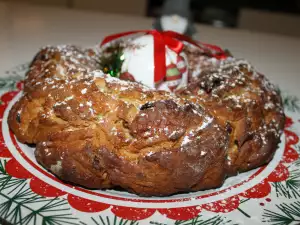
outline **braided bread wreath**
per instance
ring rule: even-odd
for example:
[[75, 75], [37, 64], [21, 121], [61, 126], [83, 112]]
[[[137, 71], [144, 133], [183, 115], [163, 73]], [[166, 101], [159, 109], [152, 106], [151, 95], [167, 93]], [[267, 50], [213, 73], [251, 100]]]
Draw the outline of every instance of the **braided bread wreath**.
[[90, 188], [102, 189], [120, 187], [130, 192], [145, 196], [164, 196], [176, 193], [203, 190], [221, 186], [226, 177], [261, 166], [271, 160], [279, 142], [285, 119], [281, 98], [271, 83], [244, 60], [238, 60], [232, 57], [217, 62], [201, 52], [186, 46], [185, 51], [190, 59], [191, 65], [201, 67], [201, 71], [192, 80], [187, 87], [182, 88], [173, 93], [154, 90], [135, 82], [121, 80], [102, 73], [98, 64], [99, 54], [93, 49], [83, 49], [73, 46], [44, 47], [34, 59], [26, 76], [23, 95], [10, 111], [8, 120], [9, 126], [21, 143], [36, 144], [35, 157], [40, 164], [64, 181]]

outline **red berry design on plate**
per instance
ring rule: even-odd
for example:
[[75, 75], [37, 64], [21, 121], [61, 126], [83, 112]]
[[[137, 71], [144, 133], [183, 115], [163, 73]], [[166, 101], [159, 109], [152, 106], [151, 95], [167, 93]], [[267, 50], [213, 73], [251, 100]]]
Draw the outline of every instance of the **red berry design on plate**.
[[7, 104], [17, 95], [19, 91], [10, 91], [12, 92], [8, 92], [2, 95], [1, 100], [3, 104]]
[[32, 191], [42, 196], [47, 197], [58, 197], [63, 195], [66, 194], [65, 192], [54, 187], [35, 177], [33, 177], [30, 182], [30, 187]]
[[284, 132], [286, 136], [286, 142], [284, 154], [283, 161], [286, 163], [290, 163], [295, 161], [299, 158], [299, 154], [297, 152], [292, 146], [298, 143], [299, 141], [299, 137], [294, 132], [287, 130], [284, 131]]
[[246, 198], [262, 198], [268, 195], [271, 191], [271, 185], [266, 181], [264, 181], [260, 183], [249, 189], [240, 195]]
[[25, 179], [33, 177], [32, 176], [32, 174], [27, 171], [21, 164], [14, 159], [12, 159], [8, 161], [5, 167], [7, 173], [13, 177], [21, 179]]
[[153, 215], [156, 210], [157, 209], [151, 209], [135, 208], [118, 206], [114, 206], [111, 210], [115, 215], [124, 219], [131, 220], [141, 220], [149, 217]]
[[83, 212], [99, 212], [104, 210], [110, 207], [111, 206], [104, 203], [94, 201], [86, 199], [70, 194], [68, 196], [68, 201], [71, 206], [76, 209]]
[[167, 209], [159, 209], [159, 212], [169, 218], [175, 220], [189, 220], [195, 218], [201, 211], [201, 207], [199, 206], [194, 206], [190, 207], [175, 208]]
[[6, 158], [11, 158], [12, 156], [5, 143], [2, 133], [1, 132], [0, 139], [0, 159], [1, 157]]
[[289, 176], [289, 172], [287, 167], [281, 163], [280, 163], [270, 175], [266, 178], [268, 180], [266, 181], [273, 182], [278, 182], [285, 181]]
[[287, 128], [292, 126], [294, 122], [293, 121], [290, 117], [286, 117], [285, 124], [285, 128]]
[[239, 197], [238, 196], [234, 196], [223, 200], [221, 200], [211, 203], [203, 205], [202, 207], [209, 211], [215, 212], [219, 212], [226, 213], [230, 212], [238, 208], [240, 201]]
[[[0, 141], [0, 159], [1, 157], [4, 158], [11, 158], [12, 156], [10, 152], [7, 148], [3, 140], [1, 140]], [[2, 137], [0, 138], [2, 139]]]
[[16, 85], [17, 89], [22, 90], [24, 86], [24, 82], [23, 81], [19, 81], [19, 83], [18, 81]]

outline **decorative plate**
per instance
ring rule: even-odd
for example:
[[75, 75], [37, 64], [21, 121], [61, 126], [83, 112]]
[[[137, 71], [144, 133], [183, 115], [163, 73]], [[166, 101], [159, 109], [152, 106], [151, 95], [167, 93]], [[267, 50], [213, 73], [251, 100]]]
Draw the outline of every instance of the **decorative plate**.
[[26, 63], [9, 71], [0, 80], [1, 95], [0, 116], [1, 131], [0, 136], [0, 218], [12, 224], [25, 224], [74, 225], [78, 224], [85, 225], [147, 225], [151, 224], [158, 225], [194, 225], [247, 224], [271, 224], [275, 225], [300, 224], [300, 162], [299, 158], [300, 148], [298, 135], [300, 131], [300, 103], [297, 97], [282, 93], [287, 117], [285, 129], [280, 146], [271, 162], [265, 166], [227, 179], [222, 187], [217, 189], [177, 195], [160, 198], [154, 197], [146, 198], [119, 191], [112, 191], [90, 190], [64, 183], [41, 167], [36, 161], [34, 155], [34, 149], [26, 145], [19, 143], [9, 129], [7, 123], [7, 115], [12, 105], [19, 99], [23, 85], [21, 80], [27, 68]]

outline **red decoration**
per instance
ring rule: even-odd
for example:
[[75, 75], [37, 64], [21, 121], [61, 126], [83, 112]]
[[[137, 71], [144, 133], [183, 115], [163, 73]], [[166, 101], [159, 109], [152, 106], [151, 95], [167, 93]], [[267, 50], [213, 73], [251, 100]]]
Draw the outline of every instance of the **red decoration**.
[[[220, 48], [218, 46], [197, 42], [188, 37], [178, 33], [172, 31], [168, 31], [160, 32], [156, 30], [135, 30], [137, 31], [132, 31], [115, 34], [108, 36], [102, 41], [101, 46], [112, 41], [122, 37], [136, 34], [141, 33], [149, 34], [153, 35], [154, 41], [154, 62], [155, 66], [154, 71], [154, 82], [157, 83], [161, 81], [165, 78], [166, 74], [166, 61], [165, 57], [166, 51], [165, 46], [177, 53], [181, 52], [183, 48], [182, 40], [200, 48], [208, 54], [212, 56], [220, 59], [226, 57], [226, 53]], [[213, 50], [218, 53], [214, 54], [207, 50], [208, 49]]]
[[285, 128], [288, 128], [292, 126], [293, 125], [293, 121], [292, 120], [290, 117], [286, 117], [285, 122]]
[[16, 87], [19, 89], [17, 90], [22, 90], [24, 86], [24, 82], [23, 81], [19, 81], [16, 85]]
[[0, 158], [11, 158], [12, 156], [8, 149], [3, 145], [5, 144], [1, 142], [0, 145]]
[[35, 177], [33, 177], [30, 182], [30, 187], [32, 191], [42, 196], [47, 197], [58, 197], [66, 194], [65, 192], [54, 187]]
[[9, 103], [19, 92], [20, 91], [10, 91], [12, 92], [8, 92], [2, 95], [1, 98], [2, 104], [6, 104], [5, 105]]
[[99, 212], [109, 208], [110, 206], [110, 205], [103, 203], [90, 200], [76, 196], [72, 195], [73, 194], [68, 194], [68, 201], [71, 206], [76, 209], [83, 212]]
[[285, 181], [289, 176], [289, 172], [287, 167], [281, 163], [275, 168], [275, 169], [266, 179], [267, 181], [272, 182], [278, 182]]
[[238, 196], [235, 196], [222, 200], [207, 204], [201, 206], [205, 209], [209, 211], [216, 212], [227, 213], [232, 211], [238, 208], [240, 201], [239, 197]]
[[285, 150], [284, 151], [283, 162], [288, 163], [290, 163], [296, 161], [299, 157], [299, 155], [297, 151], [292, 147], [299, 142], [299, 138], [295, 133], [288, 130], [285, 130], [284, 132], [286, 136], [285, 138], [286, 140]]
[[190, 207], [175, 208], [165, 209], [159, 209], [158, 211], [162, 214], [171, 219], [176, 220], [187, 220], [195, 218], [201, 211], [201, 206], [194, 206]]
[[114, 207], [110, 210], [117, 216], [128, 220], [140, 220], [145, 219], [151, 216], [155, 213], [156, 209], [150, 209], [136, 208], [117, 206], [112, 206]]
[[245, 192], [239, 195], [246, 198], [262, 198], [268, 195], [271, 191], [271, 185], [266, 181], [262, 181], [262, 182], [249, 189]]
[[[2, 135], [0, 135], [0, 159], [1, 157], [4, 158], [11, 158], [12, 156], [5, 143], [4, 139]], [[0, 124], [2, 125], [1, 121]]]
[[20, 163], [13, 158], [14, 159], [9, 160], [6, 164], [5, 168], [7, 173], [12, 176], [16, 178], [22, 179], [26, 179], [31, 178], [34, 176], [26, 170]]

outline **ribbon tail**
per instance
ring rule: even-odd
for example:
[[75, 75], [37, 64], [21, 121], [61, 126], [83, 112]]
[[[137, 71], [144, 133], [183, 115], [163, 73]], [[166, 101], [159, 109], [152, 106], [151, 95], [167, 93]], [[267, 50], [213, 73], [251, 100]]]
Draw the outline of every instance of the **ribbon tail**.
[[157, 83], [163, 80], [166, 75], [166, 49], [163, 36], [158, 32], [151, 32], [154, 37], [154, 78], [154, 82]]
[[184, 44], [180, 41], [174, 38], [172, 38], [168, 36], [164, 36], [164, 40], [165, 44], [169, 47], [168, 48], [172, 50], [178, 54], [181, 52], [184, 46]]
[[196, 46], [205, 51], [207, 51], [208, 50], [204, 48], [207, 48], [215, 51], [219, 54], [226, 54], [226, 53], [223, 49], [218, 46], [205, 43], [197, 41], [195, 41], [189, 37], [175, 32], [173, 31], [166, 31], [165, 30], [164, 35], [174, 38], [175, 38], [182, 41], [185, 41]]

